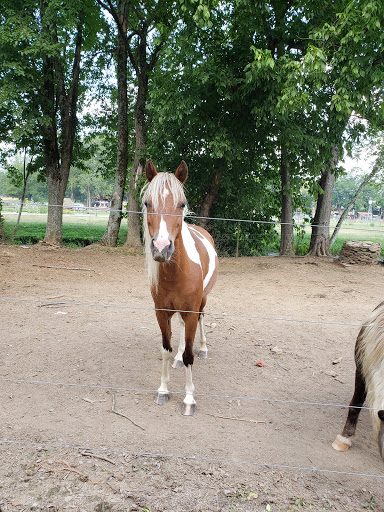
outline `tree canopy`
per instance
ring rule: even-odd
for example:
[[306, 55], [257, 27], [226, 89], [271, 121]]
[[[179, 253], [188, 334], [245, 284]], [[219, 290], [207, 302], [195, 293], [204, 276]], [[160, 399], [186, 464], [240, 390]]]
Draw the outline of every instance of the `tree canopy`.
[[[236, 0], [220, 2], [197, 0], [154, 1], [92, 0], [63, 4], [54, 0], [3, 3], [0, 15], [0, 137], [14, 151], [26, 150], [34, 159], [34, 170], [39, 181], [46, 180], [51, 187], [49, 201], [60, 201], [72, 192], [83, 198], [85, 184], [97, 182], [96, 174], [115, 179], [114, 202], [110, 241], [116, 242], [125, 188], [131, 209], [137, 209], [143, 161], [150, 156], [159, 170], [174, 171], [183, 158], [189, 165], [188, 196], [199, 223], [209, 225], [215, 236], [228, 242], [228, 252], [236, 245], [242, 254], [262, 253], [266, 240], [277, 235], [275, 221], [282, 221], [280, 254], [293, 253], [293, 214], [296, 208], [309, 209], [303, 189], [318, 202], [311, 245], [314, 254], [328, 253], [330, 207], [345, 200], [345, 188], [359, 186], [354, 178], [342, 178], [342, 158], [362, 140], [382, 130], [383, 112], [384, 46], [384, 14], [382, 0], [339, 0], [324, 4], [311, 0], [297, 2]], [[213, 217], [248, 220], [253, 222], [212, 221]], [[65, 185], [60, 197], [53, 192]], [[9, 156], [3, 149], [3, 163]]]

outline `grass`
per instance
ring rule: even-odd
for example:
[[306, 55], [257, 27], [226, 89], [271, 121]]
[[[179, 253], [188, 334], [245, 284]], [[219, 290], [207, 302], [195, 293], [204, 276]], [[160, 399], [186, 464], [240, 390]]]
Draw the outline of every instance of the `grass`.
[[[384, 258], [384, 222], [378, 221], [369, 223], [365, 222], [355, 223], [357, 222], [345, 222], [342, 226], [334, 243], [331, 249], [332, 254], [336, 256], [339, 255], [344, 242], [353, 240], [360, 241], [367, 241], [376, 242], [382, 244], [381, 255]], [[305, 255], [308, 251], [310, 243], [311, 234], [311, 230], [308, 225], [303, 232], [299, 234], [295, 234], [295, 247], [297, 255]], [[334, 227], [331, 223], [331, 235]]]
[[[80, 248], [99, 241], [103, 235], [108, 221], [108, 212], [99, 213], [98, 215], [74, 214], [63, 214], [63, 246], [75, 248]], [[376, 221], [371, 223], [363, 222], [358, 223], [350, 222], [344, 223], [331, 250], [333, 255], [339, 255], [344, 242], [351, 240], [367, 240], [383, 244], [381, 256], [384, 257], [384, 222]], [[15, 237], [15, 244], [22, 244], [31, 245], [44, 239], [46, 227], [46, 215], [39, 215], [27, 213], [22, 215], [21, 221]], [[295, 234], [295, 247], [297, 255], [305, 255], [308, 251], [311, 234], [311, 227], [307, 226], [300, 232]], [[10, 239], [16, 222], [16, 215], [4, 212], [6, 236]], [[126, 237], [127, 227], [126, 222], [123, 218], [120, 230], [118, 243], [123, 244]], [[266, 252], [276, 253], [276, 247], [274, 243]], [[234, 241], [236, 236], [234, 232]]]
[[[77, 215], [63, 216], [63, 245], [67, 247], [76, 248], [84, 247], [100, 240], [104, 234], [107, 224], [108, 216], [104, 214], [96, 217], [83, 216]], [[14, 243], [19, 244], [32, 245], [44, 239], [46, 228], [45, 216], [28, 215], [22, 216], [20, 224], [15, 236]], [[5, 232], [8, 239], [11, 238], [17, 218], [13, 215], [8, 217], [5, 213]], [[126, 224], [123, 220], [120, 230], [119, 237], [119, 244], [123, 243], [126, 236], [127, 228]]]

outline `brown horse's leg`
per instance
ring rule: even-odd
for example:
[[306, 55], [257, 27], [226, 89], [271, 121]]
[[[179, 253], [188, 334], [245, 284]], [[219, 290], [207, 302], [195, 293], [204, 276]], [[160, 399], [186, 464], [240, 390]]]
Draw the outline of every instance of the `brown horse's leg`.
[[352, 445], [351, 439], [354, 435], [356, 430], [357, 421], [366, 397], [365, 381], [361, 371], [360, 364], [357, 364], [355, 376], [355, 387], [354, 394], [350, 403], [347, 419], [341, 435], [338, 435], [332, 445], [333, 448], [338, 451], [347, 451]]
[[377, 413], [381, 423], [380, 422], [380, 427], [378, 439], [380, 454], [384, 462], [384, 410], [379, 410], [378, 413]]
[[194, 361], [193, 346], [198, 320], [198, 314], [194, 313], [187, 314], [181, 314], [185, 323], [185, 349], [183, 355], [183, 361], [186, 368], [186, 395], [183, 402], [182, 415], [193, 415], [195, 411], [196, 403], [193, 396], [194, 391], [194, 387], [192, 379], [192, 366]]
[[206, 359], [208, 350], [207, 348], [206, 339], [204, 328], [204, 316], [203, 312], [207, 299], [206, 297], [203, 297], [200, 307], [199, 323], [200, 331], [200, 347], [198, 357], [201, 359]]
[[161, 384], [157, 391], [155, 398], [155, 403], [159, 405], [164, 405], [169, 399], [168, 383], [170, 379], [169, 372], [169, 361], [171, 356], [172, 348], [170, 343], [171, 337], [171, 317], [172, 315], [167, 312], [161, 311], [156, 311], [157, 320], [162, 333], [162, 340], [163, 344], [162, 349], [162, 369]]

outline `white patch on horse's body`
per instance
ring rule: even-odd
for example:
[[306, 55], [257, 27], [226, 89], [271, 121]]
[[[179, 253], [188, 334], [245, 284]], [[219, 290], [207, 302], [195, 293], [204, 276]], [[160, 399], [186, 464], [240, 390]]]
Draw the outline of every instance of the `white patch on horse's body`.
[[207, 251], [209, 258], [208, 270], [203, 282], [203, 291], [207, 287], [213, 275], [216, 265], [216, 252], [210, 241], [205, 237], [202, 233], [191, 226], [188, 227], [196, 234], [196, 236], [200, 239], [204, 246]]
[[198, 252], [196, 247], [195, 242], [190, 231], [191, 227], [183, 221], [182, 227], [182, 231], [181, 231], [183, 243], [185, 249], [187, 253], [190, 260], [195, 263], [202, 267], [201, 262], [200, 256]]

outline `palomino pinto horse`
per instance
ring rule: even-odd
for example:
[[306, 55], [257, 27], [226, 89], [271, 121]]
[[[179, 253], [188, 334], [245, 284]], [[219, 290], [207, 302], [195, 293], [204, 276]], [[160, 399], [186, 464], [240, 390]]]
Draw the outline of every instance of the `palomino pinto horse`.
[[192, 367], [194, 360], [193, 345], [198, 322], [200, 327], [200, 358], [207, 358], [207, 348], [203, 322], [203, 310], [209, 293], [215, 283], [218, 265], [218, 260], [212, 239], [208, 232], [197, 226], [188, 225], [184, 220], [187, 210], [187, 203], [183, 188], [188, 175], [188, 169], [186, 163], [182, 161], [175, 174], [165, 173], [158, 173], [151, 160], [146, 163], [145, 172], [148, 182], [143, 195], [144, 225], [144, 234], [147, 264], [152, 296], [155, 304], [157, 320], [162, 334], [162, 369], [161, 384], [156, 394], [155, 403], [162, 405], [169, 399], [168, 383], [170, 379], [169, 374], [169, 363], [171, 356], [171, 317], [178, 310], [182, 327], [178, 352], [172, 366], [177, 369], [184, 363], [186, 370], [186, 393], [182, 410], [183, 415], [193, 415], [195, 410], [194, 387], [192, 380]]
[[370, 412], [374, 429], [378, 442], [381, 456], [384, 461], [384, 301], [366, 319], [358, 335], [355, 346], [355, 360], [356, 366], [354, 394], [350, 403], [347, 419], [342, 433], [337, 436], [331, 447], [338, 451], [347, 451], [352, 445], [351, 439], [355, 434], [358, 418], [362, 407], [366, 398]]

